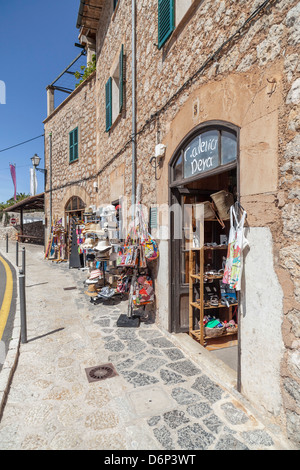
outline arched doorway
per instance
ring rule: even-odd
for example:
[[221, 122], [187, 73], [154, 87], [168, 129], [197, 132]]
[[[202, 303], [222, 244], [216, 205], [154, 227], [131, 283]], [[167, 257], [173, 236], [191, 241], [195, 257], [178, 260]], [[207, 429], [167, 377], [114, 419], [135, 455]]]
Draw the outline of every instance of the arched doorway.
[[67, 233], [66, 235], [67, 243], [67, 251], [69, 256], [70, 247], [69, 246], [70, 237], [71, 229], [71, 223], [74, 219], [76, 225], [81, 223], [83, 220], [83, 216], [85, 208], [85, 204], [81, 198], [77, 196], [72, 196], [68, 201], [65, 207], [65, 225]]
[[[219, 191], [224, 190], [231, 192], [237, 199], [239, 192], [239, 175], [238, 171], [239, 149], [239, 129], [232, 124], [220, 121], [210, 121], [196, 127], [183, 139], [175, 151], [169, 165], [170, 206], [175, 209], [170, 211], [170, 287], [170, 312], [171, 320], [170, 327], [171, 331], [176, 333], [189, 331], [189, 252], [188, 245], [189, 237], [186, 216], [188, 212], [184, 207], [210, 200], [210, 195]], [[223, 230], [217, 224], [205, 223], [205, 240], [209, 242], [219, 242], [221, 236], [229, 233], [229, 222], [227, 221]], [[216, 265], [220, 260], [216, 253], [211, 253], [211, 262], [206, 264]]]
[[73, 218], [78, 221], [83, 220], [83, 215], [85, 208], [85, 204], [80, 197], [76, 196], [72, 196], [68, 201], [65, 207], [65, 222], [67, 227], [69, 224], [70, 218]]

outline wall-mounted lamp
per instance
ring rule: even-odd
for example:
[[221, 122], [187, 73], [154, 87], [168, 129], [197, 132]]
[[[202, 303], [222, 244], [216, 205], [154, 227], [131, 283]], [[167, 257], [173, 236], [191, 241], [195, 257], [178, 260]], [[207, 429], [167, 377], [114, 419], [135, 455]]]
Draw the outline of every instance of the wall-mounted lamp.
[[32, 158], [31, 156], [31, 160], [33, 167], [34, 171], [33, 178], [33, 190], [34, 196], [36, 193], [36, 180], [35, 182], [36, 175], [35, 177], [36, 171], [38, 171], [43, 172], [46, 180], [47, 169], [43, 169], [37, 168], [40, 163], [41, 159], [36, 153]]
[[[157, 168], [160, 164], [163, 157], [164, 158], [166, 150], [166, 146], [163, 144], [157, 144], [155, 147], [155, 154], [154, 156], [150, 158], [150, 163], [155, 169], [155, 178], [157, 181]], [[154, 160], [154, 164], [152, 163]]]
[[94, 181], [93, 186], [96, 192], [98, 192], [98, 184], [99, 183], [95, 182]]

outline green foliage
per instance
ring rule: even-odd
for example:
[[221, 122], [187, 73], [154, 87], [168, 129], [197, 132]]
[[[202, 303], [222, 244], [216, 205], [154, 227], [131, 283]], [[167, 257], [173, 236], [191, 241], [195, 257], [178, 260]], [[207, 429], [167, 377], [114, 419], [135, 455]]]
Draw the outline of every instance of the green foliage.
[[0, 219], [2, 218], [3, 210], [15, 204], [16, 203], [21, 201], [26, 198], [31, 196], [24, 193], [17, 193], [15, 202], [14, 197], [11, 198], [4, 203], [0, 203]]
[[96, 69], [96, 57], [95, 53], [92, 57], [92, 61], [87, 64], [87, 66], [81, 66], [81, 72], [77, 71], [76, 73], [75, 71], [75, 78], [79, 80], [79, 81], [75, 86], [76, 88], [92, 74]]

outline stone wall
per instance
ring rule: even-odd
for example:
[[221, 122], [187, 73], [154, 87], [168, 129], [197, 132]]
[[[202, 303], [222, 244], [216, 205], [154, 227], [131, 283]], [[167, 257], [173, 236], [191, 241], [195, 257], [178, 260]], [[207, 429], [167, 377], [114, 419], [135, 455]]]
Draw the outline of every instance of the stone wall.
[[[268, 320], [262, 325], [261, 338], [268, 337], [271, 355], [265, 368], [261, 360], [265, 342], [254, 334], [245, 353], [246, 361], [243, 366], [244, 392], [255, 399], [263, 396], [263, 388], [258, 378], [266, 373], [265, 394], [271, 402], [262, 399], [262, 407], [271, 412], [281, 421], [286, 421], [288, 436], [299, 442], [299, 389], [300, 367], [299, 320], [300, 316], [299, 303], [300, 282], [299, 275], [299, 113], [300, 89], [298, 48], [300, 40], [299, 29], [299, 1], [272, 1], [229, 42], [224, 44], [263, 2], [259, 1], [195, 1], [192, 14], [187, 16], [161, 50], [157, 50], [157, 0], [144, 0], [137, 2], [137, 182], [144, 182], [143, 203], [168, 203], [168, 164], [176, 147], [188, 132], [199, 123], [214, 119], [221, 119], [240, 126], [240, 171], [242, 203], [248, 214], [248, 221], [256, 248], [268, 241], [264, 265], [270, 267], [271, 291], [279, 295], [275, 311], [267, 297], [259, 301], [255, 292], [248, 292], [248, 300], [254, 296], [254, 304], [248, 303], [245, 332], [251, 331], [251, 321], [259, 309], [267, 315], [276, 328], [273, 335], [265, 334], [273, 331]], [[124, 165], [124, 194], [131, 198], [131, 150], [130, 146], [131, 120], [131, 2], [123, 0], [113, 15], [109, 1], [100, 20], [97, 45], [97, 101], [99, 105], [97, 163], [99, 171], [99, 202], [108, 202], [110, 196], [109, 177], [120, 165]], [[122, 43], [126, 58], [126, 108], [109, 133], [105, 133], [105, 84]], [[157, 182], [149, 162], [157, 141], [167, 144], [167, 153]], [[158, 320], [166, 327], [168, 323], [166, 297], [162, 292], [158, 308]], [[166, 283], [168, 278], [167, 263], [163, 264], [157, 277]], [[251, 266], [254, 257], [249, 256], [247, 269], [251, 277], [255, 272]], [[213, 52], [219, 49], [219, 53], [201, 69]], [[256, 289], [254, 276], [252, 291]], [[162, 255], [167, 260], [167, 252]]]
[[[49, 134], [52, 133], [52, 217], [64, 217], [64, 208], [70, 198], [75, 195], [81, 197], [87, 206], [95, 202], [96, 193], [92, 183], [95, 181], [96, 167], [96, 113], [95, 90], [96, 74], [94, 73], [73, 92], [44, 122], [45, 134], [45, 150], [46, 160], [45, 164], [49, 169]], [[76, 128], [78, 126], [79, 140], [78, 160], [71, 163], [69, 161], [69, 132]], [[49, 184], [50, 172], [48, 170], [46, 184], [46, 209], [45, 207], [46, 218], [49, 219]], [[52, 222], [48, 219], [48, 230]]]
[[[300, 443], [300, 331], [299, 184], [300, 70], [298, 50], [300, 41], [300, 2], [296, 0], [273, 0], [250, 21], [250, 15], [262, 4], [263, 0], [194, 0], [191, 8], [160, 51], [157, 47], [157, 0], [138, 0], [137, 5], [137, 88], [137, 183], [143, 183], [142, 202], [148, 206], [155, 203], [167, 204], [169, 199], [169, 163], [178, 145], [194, 127], [211, 120], [222, 120], [240, 127], [240, 152], [239, 169], [241, 201], [248, 214], [247, 221], [253, 246], [245, 265], [249, 283], [245, 292], [243, 317], [246, 339], [243, 354], [242, 374], [243, 391], [250, 400], [260, 400], [261, 407], [274, 415], [277, 423], [286, 427], [288, 436], [295, 442]], [[97, 205], [109, 203], [119, 195], [127, 196], [130, 204], [132, 182], [131, 139], [132, 128], [131, 49], [131, 0], [122, 0], [113, 14], [111, 1], [107, 1], [101, 15], [97, 38], [97, 73], [71, 95], [45, 122], [45, 133], [53, 131], [53, 186], [66, 186], [53, 192], [54, 213], [62, 208], [70, 195], [81, 190], [89, 202]], [[113, 124], [109, 132], [105, 132], [105, 85], [114, 68], [122, 43], [125, 56], [125, 103], [122, 113]], [[168, 330], [170, 311], [168, 303], [169, 261], [168, 243], [164, 240], [161, 244], [161, 261], [157, 275], [157, 321]], [[79, 119], [87, 150], [77, 164], [68, 165], [67, 142], [68, 131], [76, 126]], [[155, 180], [154, 170], [149, 162], [158, 141], [167, 145], [166, 155]], [[261, 256], [259, 261], [268, 289], [261, 292], [255, 283], [255, 256]], [[93, 175], [97, 176], [99, 189], [97, 196], [93, 191], [91, 181], [79, 181]], [[258, 332], [251, 322], [260, 312], [265, 320]], [[266, 348], [268, 361], [262, 361]]]

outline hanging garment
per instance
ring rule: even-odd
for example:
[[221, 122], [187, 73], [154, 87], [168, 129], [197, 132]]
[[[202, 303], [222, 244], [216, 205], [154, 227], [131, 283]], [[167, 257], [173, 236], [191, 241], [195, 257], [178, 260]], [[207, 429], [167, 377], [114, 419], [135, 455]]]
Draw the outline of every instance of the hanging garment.
[[241, 281], [243, 265], [243, 251], [245, 247], [249, 244], [247, 239], [244, 236], [244, 224], [246, 216], [246, 211], [245, 210], [239, 222], [233, 204], [230, 209], [230, 230], [229, 235], [227, 256], [223, 279], [223, 284], [228, 284], [230, 288], [239, 291], [241, 288]]

